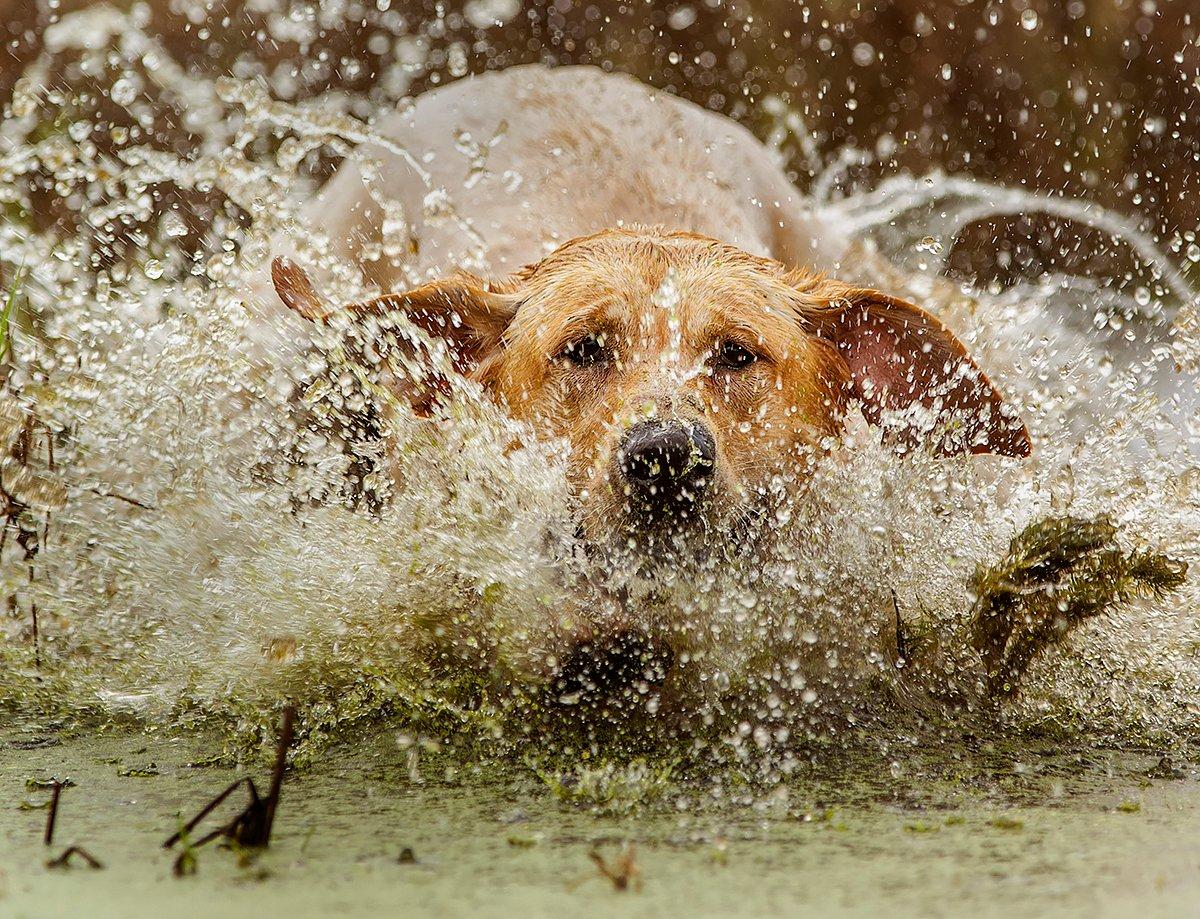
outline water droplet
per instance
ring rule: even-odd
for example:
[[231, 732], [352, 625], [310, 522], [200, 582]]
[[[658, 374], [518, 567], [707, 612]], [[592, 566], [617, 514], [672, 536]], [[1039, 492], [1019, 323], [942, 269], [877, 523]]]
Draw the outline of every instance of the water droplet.
[[463, 77], [468, 71], [468, 61], [465, 46], [461, 43], [456, 43], [450, 47], [447, 56], [447, 61], [449, 73], [454, 77]]
[[852, 58], [855, 64], [865, 67], [874, 63], [876, 59], [876, 52], [871, 44], [863, 42], [855, 46], [852, 52]]
[[1039, 17], [1037, 11], [1033, 9], [1026, 9], [1021, 13], [1020, 20], [1021, 26], [1027, 31], [1033, 31], [1039, 26]]
[[114, 82], [111, 88], [110, 95], [113, 102], [122, 106], [128, 106], [136, 100], [140, 89], [138, 81], [130, 75], [120, 78]]
[[689, 6], [681, 6], [669, 14], [667, 21], [669, 27], [674, 30], [683, 30], [695, 23], [697, 16], [695, 9]]
[[940, 254], [943, 250], [943, 246], [940, 240], [933, 236], [926, 236], [916, 246], [917, 251], [924, 252], [928, 252], [932, 254]]
[[514, 17], [520, 10], [519, 0], [470, 0], [464, 8], [464, 14], [472, 26], [478, 29], [483, 29], [503, 24]]
[[186, 224], [181, 215], [175, 211], [168, 211], [163, 217], [161, 223], [163, 233], [170, 238], [178, 238], [187, 235], [188, 229]]

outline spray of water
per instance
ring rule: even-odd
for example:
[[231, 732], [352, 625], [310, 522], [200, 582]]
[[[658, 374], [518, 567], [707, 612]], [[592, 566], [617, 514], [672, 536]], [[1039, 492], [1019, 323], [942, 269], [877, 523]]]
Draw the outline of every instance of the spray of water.
[[[908, 293], [946, 314], [1024, 410], [1038, 441], [1033, 461], [904, 459], [883, 445], [873, 430], [855, 427], [802, 496], [773, 504], [771, 553], [744, 544], [648, 579], [635, 570], [601, 568], [575, 545], [562, 445], [535, 440], [461, 380], [439, 419], [418, 419], [373, 388], [334, 328], [329, 344], [288, 365], [265, 354], [239, 301], [273, 234], [296, 229], [295, 209], [312, 187], [301, 165], [319, 151], [357, 159], [369, 175], [365, 141], [406, 152], [332, 107], [278, 103], [254, 83], [185, 79], [133, 16], [104, 8], [56, 24], [46, 52], [122, 61], [109, 96], [135, 113], [147, 88], [170, 96], [202, 137], [194, 153], [179, 156], [118, 131], [101, 143], [44, 84], [48, 59], [35, 62], [21, 82], [0, 142], [0, 262], [29, 268], [5, 391], [15, 408], [0, 431], [10, 441], [28, 417], [51, 448], [61, 501], [26, 501], [28, 515], [53, 514], [32, 562], [14, 540], [3, 549], [0, 595], [14, 597], [4, 618], [0, 697], [13, 703], [160, 719], [217, 719], [254, 736], [285, 697], [300, 701], [311, 739], [381, 717], [442, 736], [458, 727], [513, 738], [548, 720], [552, 730], [593, 718], [577, 685], [561, 681], [574, 636], [608, 617], [628, 619], [674, 655], [671, 680], [632, 679], [621, 704], [731, 750], [793, 750], [799, 741], [904, 707], [982, 706], [982, 675], [968, 648], [971, 571], [1000, 557], [1013, 533], [1047, 514], [1111, 515], [1127, 546], [1163, 546], [1183, 561], [1200, 562], [1200, 439], [1193, 380], [1176, 375], [1189, 356], [1184, 327], [1196, 293], [1154, 242], [1123, 219], [1087, 206], [951, 177], [895, 177], [868, 191], [836, 197], [837, 163], [814, 186], [814, 205], [900, 265], [916, 257], [926, 269], [899, 272]], [[1090, 622], [1035, 665], [1003, 717], [1128, 737], [1132, 732], [1166, 735], [1193, 721], [1200, 694], [1192, 623], [1200, 607], [1200, 586], [1193, 577], [1169, 602], [1138, 602]], [[972, 221], [1033, 208], [1088, 223], [1124, 240], [1166, 288], [1131, 303], [1105, 281], [1052, 277], [991, 294], [936, 281], [938, 247]], [[217, 196], [223, 201], [189, 250], [196, 229], [163, 202], [165, 188], [184, 196]], [[71, 210], [71, 224], [35, 225], [47, 175], [52, 199]], [[362, 295], [351, 267], [324, 259], [339, 296]], [[931, 650], [920, 670], [897, 651], [899, 633]], [[455, 189], [431, 189], [426, 205], [453, 220]], [[371, 436], [352, 436], [345, 419], [367, 417]], [[309, 233], [301, 242], [319, 263], [323, 241]], [[920, 242], [896, 229], [916, 213]], [[402, 230], [404, 214], [378, 201]]]

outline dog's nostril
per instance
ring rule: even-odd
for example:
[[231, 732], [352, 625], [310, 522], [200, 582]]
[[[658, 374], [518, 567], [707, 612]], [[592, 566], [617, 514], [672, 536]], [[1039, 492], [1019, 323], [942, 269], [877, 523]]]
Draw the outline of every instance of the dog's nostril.
[[700, 424], [685, 425], [678, 422], [645, 422], [631, 428], [626, 437], [620, 456], [620, 467], [625, 478], [640, 489], [653, 495], [676, 492], [685, 487], [695, 490], [703, 487], [715, 463], [715, 442], [711, 434]]

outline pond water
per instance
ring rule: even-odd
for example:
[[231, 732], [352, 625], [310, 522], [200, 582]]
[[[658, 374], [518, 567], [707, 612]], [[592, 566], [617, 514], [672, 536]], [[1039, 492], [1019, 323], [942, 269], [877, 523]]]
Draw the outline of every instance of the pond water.
[[[241, 771], [205, 763], [220, 746], [215, 738], [119, 731], [79, 737], [32, 725], [4, 731], [0, 775], [0, 911], [13, 918], [86, 915], [134, 919], [215, 909], [225, 916], [286, 915], [561, 915], [575, 910], [602, 915], [661, 916], [686, 908], [689, 915], [1011, 915], [1190, 915], [1200, 892], [1200, 774], [1185, 764], [1163, 763], [1159, 755], [1045, 745], [985, 745], [913, 752], [895, 776], [875, 765], [833, 757], [766, 801], [699, 807], [666, 799], [635, 815], [601, 815], [560, 802], [530, 773], [495, 764], [450, 769], [445, 758], [432, 757], [415, 774], [389, 734], [330, 750], [317, 766], [286, 778], [270, 848], [250, 857], [210, 844], [198, 851], [195, 874], [177, 879], [162, 841]], [[53, 847], [42, 845], [47, 810], [20, 808], [49, 798], [25, 783], [53, 776], [76, 783], [62, 791]], [[71, 844], [83, 845], [104, 868], [46, 869], [44, 862]], [[632, 843], [635, 873], [624, 891], [599, 874], [591, 852], [614, 868]]]

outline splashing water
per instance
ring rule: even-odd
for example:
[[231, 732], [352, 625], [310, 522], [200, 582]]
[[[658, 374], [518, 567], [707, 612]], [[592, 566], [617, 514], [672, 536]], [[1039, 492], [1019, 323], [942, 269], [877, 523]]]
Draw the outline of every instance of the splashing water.
[[[287, 366], [263, 353], [239, 300], [276, 231], [298, 232], [296, 207], [315, 186], [302, 165], [322, 152], [356, 159], [368, 175], [367, 141], [409, 155], [331, 105], [289, 106], [248, 82], [186, 78], [132, 16], [106, 7], [63, 19], [47, 38], [48, 53], [124, 62], [109, 101], [137, 116], [149, 91], [170, 95], [201, 139], [192, 155], [168, 153], [115, 128], [101, 143], [45, 83], [49, 59], [35, 61], [19, 85], [0, 143], [0, 261], [30, 269], [6, 383], [22, 415], [37, 418], [65, 495], [31, 561], [14, 541], [5, 546], [0, 588], [15, 599], [5, 619], [0, 700], [153, 719], [218, 718], [252, 734], [271, 722], [280, 699], [298, 699], [312, 738], [382, 716], [438, 736], [459, 727], [521, 738], [536, 708], [560, 724], [585, 719], [577, 694], [554, 683], [581, 619], [630, 617], [672, 646], [678, 673], [662, 690], [636, 679], [625, 702], [639, 712], [710, 734], [735, 751], [772, 747], [789, 756], [798, 742], [887, 711], [885, 700], [932, 706], [973, 695], [980, 677], [965, 648], [971, 570], [1000, 556], [1013, 533], [1046, 514], [1112, 515], [1129, 545], [1162, 547], [1186, 562], [1200, 561], [1200, 436], [1194, 380], [1175, 369], [1196, 359], [1187, 331], [1197, 297], [1180, 271], [1143, 232], [1096, 208], [948, 176], [894, 176], [872, 189], [835, 196], [844, 157], [813, 182], [813, 205], [888, 259], [897, 292], [934, 305], [1022, 407], [1038, 442], [1032, 461], [900, 459], [868, 428], [856, 428], [804, 497], [778, 506], [779, 549], [766, 559], [734, 546], [720, 561], [648, 581], [631, 571], [599, 571], [575, 548], [562, 444], [536, 442], [460, 379], [446, 417], [430, 423], [385, 403], [332, 348]], [[1093, 621], [1036, 664], [1021, 695], [1003, 709], [1009, 719], [1116, 735], [1167, 735], [1194, 722], [1200, 694], [1192, 621], [1200, 609], [1196, 577], [1167, 603], [1142, 602]], [[1120, 293], [1114, 281], [1061, 276], [986, 293], [935, 279], [948, 243], [972, 221], [1035, 209], [1084, 222], [1125, 241], [1152, 277], [1150, 298]], [[898, 630], [924, 635], [940, 662], [919, 672], [896, 655]], [[330, 261], [316, 236], [302, 240], [349, 300], [364, 294], [351, 267]], [[336, 418], [374, 407], [377, 436], [358, 442], [339, 433]], [[31, 217], [49, 194], [73, 221], [39, 228]], [[221, 200], [204, 227], [179, 203], [214, 196]], [[427, 206], [454, 221], [454, 190], [430, 189]], [[404, 215], [381, 199], [398, 240], [406, 240]]]

